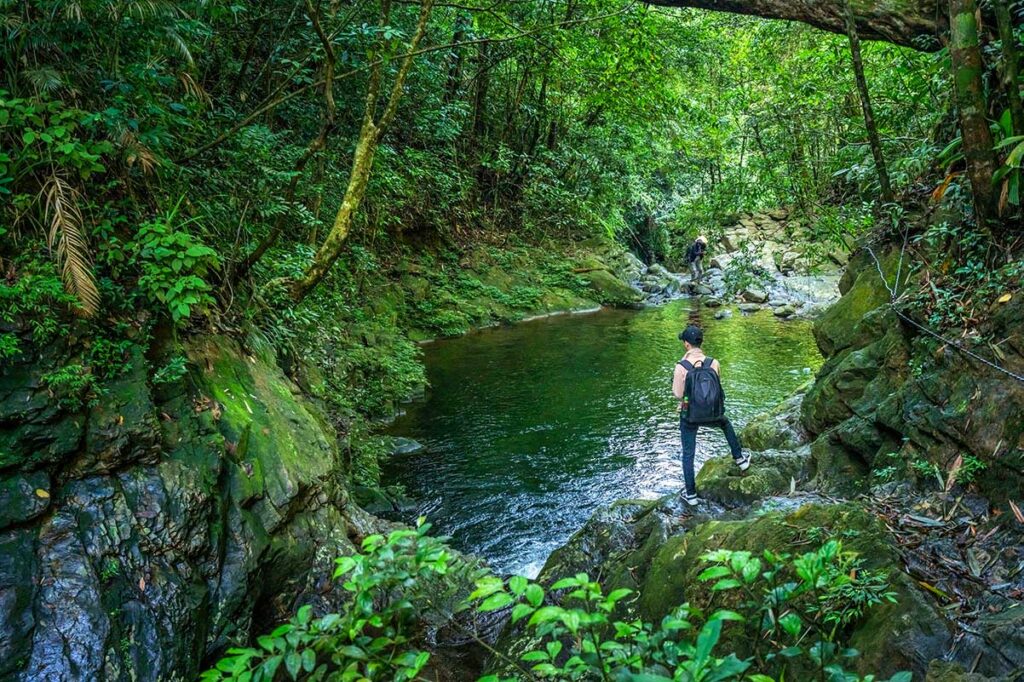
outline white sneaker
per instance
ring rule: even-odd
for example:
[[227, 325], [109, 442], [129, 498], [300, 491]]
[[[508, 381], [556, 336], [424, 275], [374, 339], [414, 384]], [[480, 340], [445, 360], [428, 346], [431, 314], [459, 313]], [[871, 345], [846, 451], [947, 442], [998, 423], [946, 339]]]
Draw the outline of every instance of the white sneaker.
[[745, 454], [739, 459], [735, 460], [736, 463], [741, 471], [745, 471], [749, 469], [751, 461], [750, 456]]
[[692, 507], [697, 505], [699, 501], [699, 497], [695, 494], [690, 494], [684, 493], [682, 497], [684, 502], [688, 505]]

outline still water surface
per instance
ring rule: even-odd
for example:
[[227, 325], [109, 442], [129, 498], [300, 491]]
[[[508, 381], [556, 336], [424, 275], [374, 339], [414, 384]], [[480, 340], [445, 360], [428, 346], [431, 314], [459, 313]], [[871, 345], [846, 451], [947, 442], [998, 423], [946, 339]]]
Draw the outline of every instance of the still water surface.
[[[684, 351], [676, 335], [688, 322], [705, 328], [705, 351], [722, 362], [728, 413], [738, 429], [757, 413], [776, 404], [807, 379], [822, 361], [812, 338], [809, 321], [780, 321], [766, 311], [718, 321], [695, 301], [681, 299], [664, 306], [637, 311], [605, 310], [591, 314], [554, 317], [436, 342], [425, 347], [425, 361], [431, 387], [425, 401], [412, 404], [390, 432], [419, 440], [427, 452], [393, 458], [386, 464], [385, 483], [400, 484], [434, 525], [434, 533], [449, 535], [454, 547], [486, 558], [499, 571], [535, 576], [550, 552], [580, 528], [595, 508], [621, 498], [654, 498], [682, 487], [677, 414], [670, 386], [673, 367]], [[720, 431], [702, 430], [697, 449], [697, 463], [729, 451]]]

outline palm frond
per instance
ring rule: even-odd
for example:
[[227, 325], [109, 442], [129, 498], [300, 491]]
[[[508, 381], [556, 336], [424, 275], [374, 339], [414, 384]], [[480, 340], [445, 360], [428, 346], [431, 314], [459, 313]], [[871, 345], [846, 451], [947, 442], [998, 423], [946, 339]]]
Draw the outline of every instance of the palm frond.
[[60, 265], [65, 289], [78, 299], [82, 314], [90, 318], [99, 310], [100, 298], [92, 271], [92, 262], [84, 232], [82, 215], [78, 206], [79, 193], [61, 177], [53, 174], [43, 187], [46, 212], [50, 225], [47, 237], [48, 245], [52, 252], [55, 242], [58, 265]]
[[159, 16], [167, 16], [175, 13], [175, 4], [164, 0], [108, 0], [108, 10], [114, 17], [128, 16], [140, 21]]
[[60, 72], [51, 67], [37, 67], [39, 68], [24, 69], [22, 73], [25, 79], [37, 93], [53, 94], [64, 86], [64, 81]]
[[130, 167], [137, 163], [145, 175], [151, 175], [159, 164], [159, 159], [153, 152], [140, 141], [136, 135], [126, 128], [122, 132], [119, 139], [119, 146], [125, 150], [125, 158], [126, 162]]
[[186, 93], [198, 100], [208, 105], [212, 105], [212, 98], [194, 78], [190, 73], [186, 72], [179, 73], [179, 78]]
[[177, 50], [180, 55], [187, 63], [190, 67], [194, 66], [194, 59], [186, 42], [178, 32], [169, 28], [166, 32], [166, 36], [172, 48]]
[[83, 11], [80, 0], [70, 0], [63, 6], [63, 14], [67, 19], [82, 23], [83, 15]]

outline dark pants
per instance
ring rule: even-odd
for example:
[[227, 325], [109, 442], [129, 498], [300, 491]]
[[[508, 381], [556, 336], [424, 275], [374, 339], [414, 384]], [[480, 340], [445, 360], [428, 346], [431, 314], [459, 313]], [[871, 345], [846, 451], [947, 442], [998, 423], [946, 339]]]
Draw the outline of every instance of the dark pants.
[[714, 423], [691, 425], [681, 416], [680, 425], [682, 448], [683, 469], [686, 493], [692, 495], [696, 494], [694, 464], [697, 434], [700, 426], [721, 428], [731, 449], [732, 456], [736, 461], [742, 457], [741, 444], [729, 419], [724, 417], [721, 421]]
[[700, 283], [704, 274], [703, 272], [702, 259], [698, 258], [690, 263], [691, 279], [692, 283]]

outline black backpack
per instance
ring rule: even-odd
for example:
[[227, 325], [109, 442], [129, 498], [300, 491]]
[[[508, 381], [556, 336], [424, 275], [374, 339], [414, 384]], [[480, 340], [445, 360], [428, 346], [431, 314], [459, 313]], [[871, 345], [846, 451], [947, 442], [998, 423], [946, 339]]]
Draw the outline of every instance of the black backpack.
[[679, 362], [687, 371], [684, 390], [684, 395], [689, 405], [685, 420], [691, 424], [706, 424], [720, 421], [725, 416], [724, 394], [718, 373], [713, 369], [713, 358], [706, 357], [698, 368], [687, 360], [683, 359]]
[[706, 247], [704, 243], [700, 241], [695, 241], [690, 247], [688, 251], [688, 261], [692, 263], [703, 257]]

